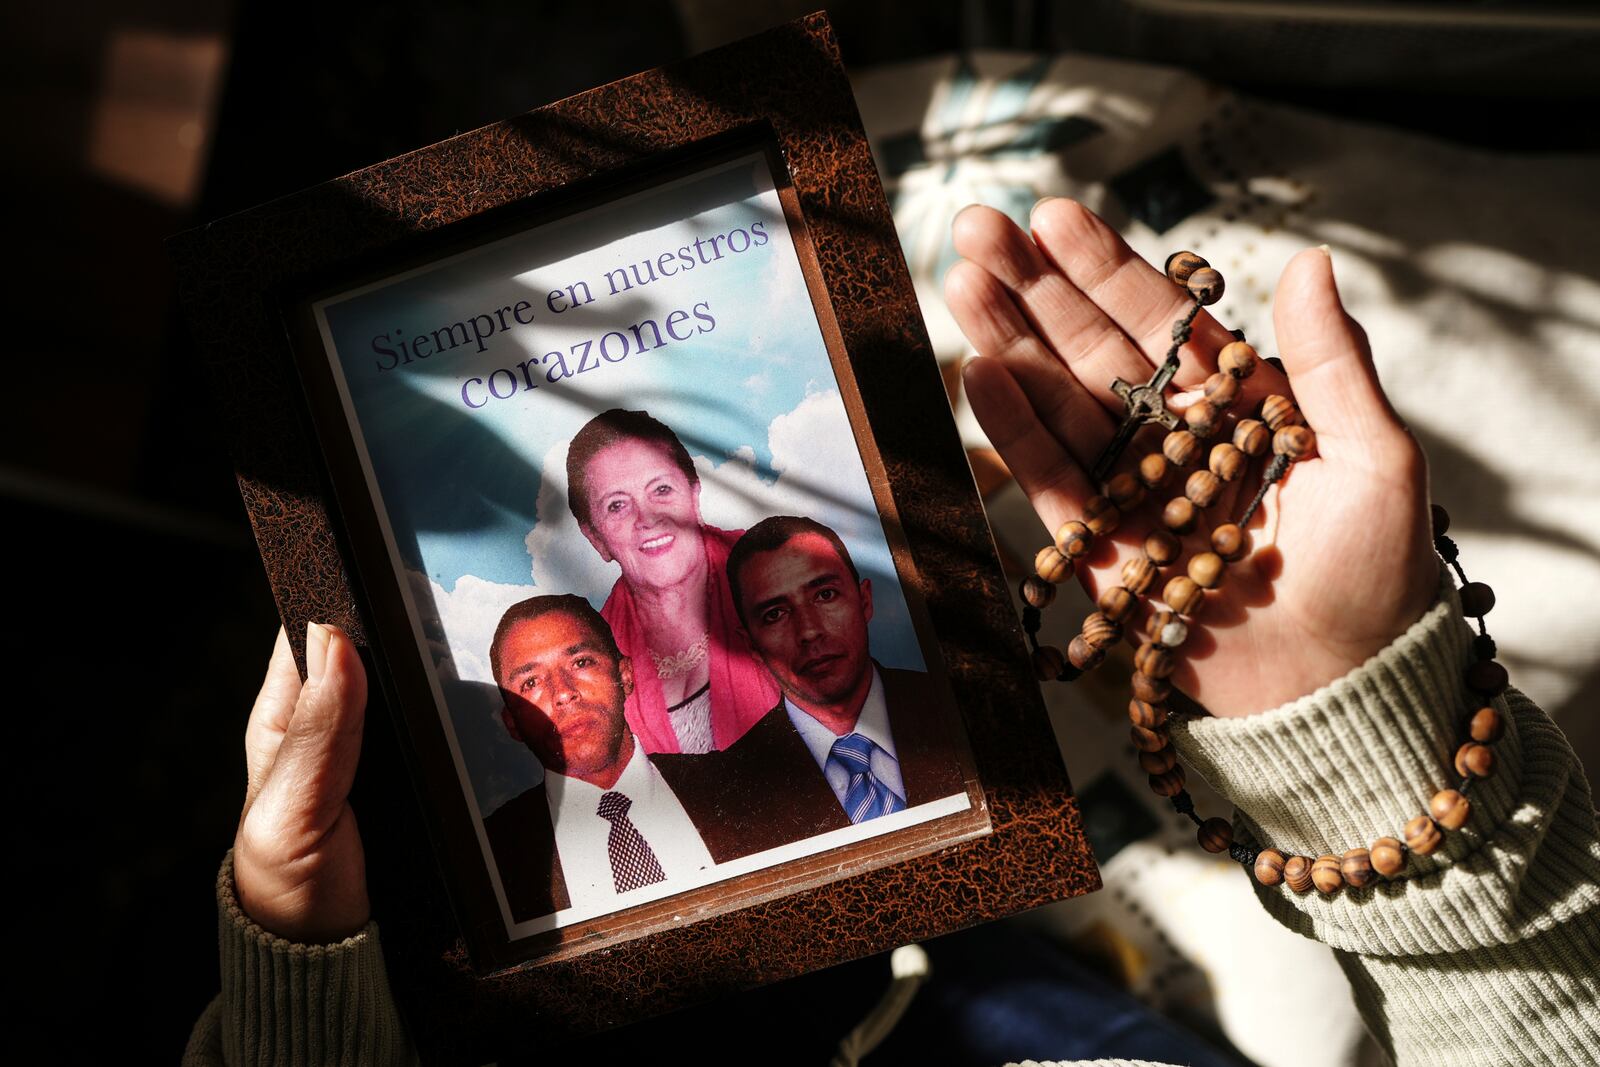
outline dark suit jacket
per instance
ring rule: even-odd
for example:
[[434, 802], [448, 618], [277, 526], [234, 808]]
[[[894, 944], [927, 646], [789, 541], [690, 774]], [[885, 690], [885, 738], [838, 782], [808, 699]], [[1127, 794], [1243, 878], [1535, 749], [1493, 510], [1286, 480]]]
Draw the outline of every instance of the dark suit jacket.
[[544, 782], [505, 803], [483, 819], [485, 829], [514, 921], [525, 921], [570, 907], [570, 902], [555, 841]]
[[[849, 819], [787, 714], [782, 700], [727, 750], [700, 755], [658, 754], [652, 758], [696, 822], [713, 857], [718, 863], [849, 826]], [[891, 730], [910, 807], [963, 791], [962, 775], [928, 674], [879, 667]]]
[[[484, 818], [484, 826], [514, 921], [524, 921], [565, 909], [571, 904], [555, 839], [544, 782], [516, 796]], [[662, 755], [649, 756], [684, 806], [687, 815], [711, 845], [706, 831], [720, 820], [715, 798], [702, 789], [687, 796], [680, 786], [681, 775], [662, 765]], [[714, 861], [720, 862], [732, 857], [710, 848]]]

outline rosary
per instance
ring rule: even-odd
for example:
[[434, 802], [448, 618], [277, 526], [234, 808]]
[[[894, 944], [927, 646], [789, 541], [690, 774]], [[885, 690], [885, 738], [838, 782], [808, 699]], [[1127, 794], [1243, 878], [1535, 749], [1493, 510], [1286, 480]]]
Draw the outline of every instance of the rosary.
[[[1038, 679], [1072, 681], [1100, 664], [1122, 635], [1141, 598], [1154, 589], [1161, 570], [1181, 556], [1181, 537], [1195, 530], [1201, 514], [1253, 459], [1272, 451], [1258, 491], [1237, 519], [1213, 528], [1209, 550], [1192, 556], [1184, 573], [1169, 577], [1136, 653], [1128, 709], [1132, 740], [1151, 789], [1197, 826], [1198, 844], [1211, 853], [1227, 852], [1266, 887], [1286, 883], [1293, 892], [1332, 895], [1346, 885], [1359, 889], [1405, 869], [1408, 853], [1427, 856], [1441, 847], [1444, 832], [1461, 829], [1471, 816], [1468, 794], [1473, 780], [1493, 774], [1495, 759], [1491, 746], [1503, 733], [1502, 717], [1490, 702], [1507, 688], [1508, 677], [1482, 619], [1495, 602], [1489, 586], [1466, 580], [1443, 508], [1432, 506], [1435, 549], [1461, 580], [1459, 594], [1464, 613], [1477, 619], [1473, 662], [1465, 671], [1465, 683], [1480, 705], [1466, 717], [1466, 739], [1453, 758], [1459, 782], [1434, 794], [1426, 811], [1405, 824], [1402, 840], [1387, 835], [1338, 855], [1306, 857], [1234, 842], [1229, 820], [1197, 815], [1167, 731], [1175, 657], [1206, 601], [1206, 592], [1221, 585], [1227, 566], [1247, 554], [1246, 527], [1271, 485], [1283, 479], [1292, 464], [1315, 455], [1316, 439], [1292, 399], [1274, 394], [1263, 400], [1256, 417], [1237, 420], [1230, 440], [1216, 443], [1161, 512], [1161, 526], [1146, 538], [1142, 554], [1123, 564], [1120, 584], [1106, 588], [1066, 651], [1038, 642], [1041, 614], [1098, 538], [1112, 533], [1122, 517], [1163, 485], [1172, 469], [1196, 465], [1207, 442], [1223, 429], [1223, 416], [1261, 359], [1240, 333], [1218, 353], [1218, 370], [1203, 383], [1203, 395], [1180, 416], [1166, 408], [1164, 393], [1179, 366], [1178, 354], [1200, 309], [1222, 297], [1223, 276], [1192, 251], [1168, 256], [1165, 274], [1193, 297], [1194, 305], [1174, 325], [1167, 357], [1148, 382], [1138, 385], [1115, 379], [1111, 387], [1126, 407], [1123, 421], [1089, 475], [1102, 492], [1088, 501], [1082, 518], [1064, 522], [1034, 560], [1035, 573], [1022, 581], [1023, 621]], [[1153, 423], [1168, 429], [1161, 448], [1142, 457], [1135, 472], [1109, 474], [1139, 428]]]

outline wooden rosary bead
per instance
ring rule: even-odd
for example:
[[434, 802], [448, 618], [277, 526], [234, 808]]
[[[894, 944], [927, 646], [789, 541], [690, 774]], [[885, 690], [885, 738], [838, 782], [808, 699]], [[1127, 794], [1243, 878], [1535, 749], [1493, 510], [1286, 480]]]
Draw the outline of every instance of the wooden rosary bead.
[[1193, 433], [1185, 429], [1171, 430], [1164, 439], [1162, 451], [1166, 459], [1179, 467], [1192, 465], [1198, 456], [1200, 448], [1199, 440]]
[[1462, 777], [1486, 778], [1493, 774], [1495, 763], [1494, 751], [1487, 746], [1473, 741], [1468, 741], [1460, 746], [1455, 756], [1454, 767]]
[[1465, 679], [1468, 686], [1487, 699], [1497, 696], [1505, 690], [1509, 680], [1508, 673], [1502, 665], [1493, 660], [1480, 660], [1470, 665], [1465, 672]]
[[1036, 575], [1029, 575], [1023, 582], [1021, 586], [1021, 594], [1023, 599], [1029, 606], [1042, 610], [1048, 607], [1053, 602], [1056, 591], [1055, 585], [1042, 579]]
[[1244, 532], [1237, 524], [1225, 523], [1214, 528], [1210, 537], [1212, 549], [1226, 562], [1236, 562], [1244, 556], [1246, 551], [1246, 538]]
[[1292, 891], [1301, 894], [1308, 892], [1313, 887], [1312, 870], [1312, 861], [1306, 857], [1298, 856], [1291, 856], [1285, 861], [1283, 873], [1285, 882]]
[[1176, 755], [1170, 745], [1153, 752], [1140, 752], [1138, 758], [1139, 765], [1148, 775], [1158, 775], [1166, 772], [1176, 765]]
[[1091, 532], [1097, 536], [1106, 535], [1114, 531], [1119, 524], [1121, 515], [1115, 504], [1106, 496], [1094, 496], [1085, 505], [1083, 520]]
[[1214, 436], [1221, 425], [1222, 419], [1221, 411], [1207, 399], [1194, 401], [1185, 411], [1184, 420], [1190, 431], [1198, 438], [1205, 439]]
[[1134, 474], [1126, 472], [1115, 475], [1107, 484], [1105, 494], [1122, 513], [1135, 509], [1143, 501], [1146, 491], [1144, 487]]
[[1136, 670], [1130, 680], [1132, 695], [1139, 700], [1154, 703], [1163, 703], [1169, 698], [1172, 690], [1171, 683], [1165, 679], [1155, 678]]
[[1269, 396], [1264, 400], [1261, 411], [1261, 418], [1274, 433], [1285, 426], [1302, 424], [1303, 418], [1294, 402], [1286, 397], [1275, 394]]
[[1284, 880], [1285, 858], [1282, 853], [1270, 848], [1259, 851], [1254, 864], [1253, 873], [1256, 881], [1263, 886], [1271, 887], [1279, 884]]
[[1435, 538], [1445, 535], [1450, 527], [1450, 517], [1447, 511], [1441, 505], [1431, 504], [1432, 533]]
[[1154, 490], [1160, 487], [1165, 481], [1169, 469], [1167, 457], [1162, 452], [1150, 452], [1141, 460], [1138, 470], [1138, 478], [1147, 490]]
[[1231, 482], [1243, 472], [1249, 458], [1233, 443], [1223, 442], [1212, 447], [1208, 461], [1208, 466], [1211, 472], [1224, 483]]
[[1345, 882], [1353, 888], [1360, 889], [1372, 883], [1378, 877], [1371, 863], [1369, 850], [1364, 848], [1353, 848], [1345, 852], [1340, 862], [1340, 872]]
[[1069, 520], [1061, 525], [1055, 532], [1054, 543], [1058, 550], [1071, 559], [1081, 558], [1089, 552], [1094, 542], [1094, 535], [1086, 524], [1079, 520]]
[[1033, 651], [1032, 660], [1034, 672], [1039, 681], [1048, 681], [1058, 679], [1065, 668], [1067, 660], [1065, 655], [1059, 648], [1048, 645], [1040, 645]]
[[1467, 616], [1480, 617], [1489, 613], [1495, 605], [1495, 596], [1490, 586], [1482, 582], [1468, 582], [1462, 586], [1458, 592], [1463, 612]]
[[1128, 714], [1132, 724], [1151, 730], [1159, 729], [1167, 723], [1169, 713], [1164, 705], [1133, 698], [1128, 704]]
[[1171, 797], [1176, 795], [1184, 789], [1185, 781], [1185, 772], [1181, 765], [1175, 764], [1171, 769], [1159, 775], [1151, 775], [1148, 780], [1150, 787], [1155, 793], [1163, 797]]
[[1259, 361], [1259, 357], [1253, 346], [1243, 341], [1235, 341], [1223, 346], [1218, 355], [1218, 366], [1219, 370], [1238, 380], [1247, 379], [1253, 374]]
[[1410, 851], [1420, 855], [1430, 855], [1442, 844], [1442, 834], [1432, 819], [1426, 815], [1420, 815], [1407, 823], [1403, 830], [1406, 846]]
[[1226, 852], [1232, 844], [1232, 835], [1231, 824], [1225, 819], [1218, 817], [1211, 817], [1201, 823], [1197, 831], [1197, 840], [1201, 847], [1212, 854]]
[[1036, 576], [1043, 580], [1055, 584], [1068, 580], [1073, 574], [1073, 563], [1052, 544], [1041, 549], [1036, 555], [1034, 562]]
[[1175, 535], [1165, 529], [1156, 529], [1147, 536], [1144, 545], [1144, 553], [1157, 567], [1169, 565], [1177, 560], [1182, 550], [1181, 542]]
[[1438, 791], [1430, 801], [1429, 808], [1430, 815], [1436, 824], [1443, 829], [1452, 831], [1461, 829], [1470, 818], [1471, 808], [1470, 801], [1457, 790], [1448, 788]]
[[1068, 646], [1067, 655], [1069, 662], [1080, 671], [1086, 672], [1095, 668], [1104, 660], [1106, 654], [1102, 649], [1097, 649], [1086, 641], [1081, 634], [1074, 637]]
[[1273, 453], [1287, 456], [1291, 462], [1299, 462], [1312, 457], [1316, 450], [1316, 435], [1306, 426], [1286, 426], [1276, 432], [1273, 439]]
[[1240, 388], [1237, 379], [1222, 371], [1218, 371], [1207, 378], [1203, 386], [1204, 397], [1220, 412], [1230, 407], [1237, 399]]
[[1341, 869], [1341, 859], [1330, 854], [1319, 857], [1313, 862], [1311, 872], [1312, 880], [1318, 891], [1325, 895], [1330, 895], [1338, 891], [1345, 884]]
[[1198, 508], [1202, 509], [1210, 507], [1220, 493], [1223, 482], [1209, 470], [1197, 470], [1190, 475], [1185, 484], [1185, 496]]
[[1226, 566], [1219, 554], [1212, 552], [1202, 552], [1192, 557], [1187, 567], [1188, 575], [1196, 584], [1205, 589], [1213, 589], [1220, 585]]
[[1165, 728], [1146, 728], [1136, 724], [1131, 727], [1130, 737], [1136, 749], [1142, 752], [1154, 752], [1169, 745], [1169, 738]]
[[1150, 591], [1158, 577], [1157, 567], [1149, 558], [1142, 556], [1131, 558], [1124, 563], [1121, 572], [1122, 583], [1134, 596], [1144, 596]]
[[1192, 531], [1196, 525], [1197, 513], [1195, 506], [1187, 497], [1175, 497], [1167, 503], [1162, 514], [1163, 525], [1173, 533], [1182, 536]]
[[1399, 873], [1405, 865], [1405, 856], [1404, 847], [1398, 839], [1385, 836], [1374, 841], [1370, 850], [1370, 861], [1374, 869], [1385, 877], [1391, 877]]
[[1470, 721], [1469, 734], [1472, 740], [1484, 744], [1492, 744], [1503, 735], [1503, 723], [1499, 712], [1491, 706], [1486, 706], [1477, 710]]
[[1233, 444], [1249, 457], [1261, 457], [1269, 449], [1272, 439], [1272, 434], [1265, 424], [1255, 419], [1242, 419], [1236, 424], [1233, 436]]
[[1209, 306], [1220, 300], [1225, 290], [1225, 283], [1221, 273], [1210, 267], [1203, 267], [1196, 270], [1189, 276], [1186, 286], [1189, 292], [1200, 304]]
[[1188, 575], [1180, 575], [1171, 579], [1165, 586], [1162, 598], [1165, 603], [1174, 610], [1193, 619], [1200, 613], [1204, 603], [1204, 589]]
[[1179, 251], [1168, 257], [1165, 266], [1165, 272], [1168, 278], [1180, 286], [1186, 286], [1189, 279], [1195, 271], [1209, 266], [1208, 261], [1191, 251]]
[[1181, 646], [1188, 636], [1188, 628], [1181, 618], [1174, 612], [1169, 610], [1159, 610], [1150, 619], [1146, 629], [1146, 633], [1151, 642], [1173, 650]]
[[1100, 650], [1106, 650], [1113, 646], [1122, 635], [1123, 626], [1097, 611], [1087, 616], [1082, 628], [1082, 635], [1089, 644]]
[[1096, 603], [1099, 611], [1114, 622], [1125, 623], [1132, 615], [1137, 605], [1137, 599], [1129, 590], [1122, 586], [1109, 586], [1101, 592]]
[[1152, 677], [1165, 679], [1170, 676], [1176, 667], [1176, 659], [1170, 650], [1147, 641], [1142, 644], [1135, 654], [1134, 662], [1137, 670]]

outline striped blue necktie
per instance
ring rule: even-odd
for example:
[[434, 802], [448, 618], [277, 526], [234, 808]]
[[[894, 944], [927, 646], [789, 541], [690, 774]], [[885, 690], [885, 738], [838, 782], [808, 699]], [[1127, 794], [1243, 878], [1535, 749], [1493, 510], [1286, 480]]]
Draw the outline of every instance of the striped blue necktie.
[[905, 810], [906, 801], [880, 781], [871, 771], [871, 758], [873, 753], [883, 749], [870, 739], [858, 733], [852, 733], [836, 740], [831, 748], [827, 763], [840, 765], [849, 775], [844, 805], [846, 813], [854, 825], [883, 815]]

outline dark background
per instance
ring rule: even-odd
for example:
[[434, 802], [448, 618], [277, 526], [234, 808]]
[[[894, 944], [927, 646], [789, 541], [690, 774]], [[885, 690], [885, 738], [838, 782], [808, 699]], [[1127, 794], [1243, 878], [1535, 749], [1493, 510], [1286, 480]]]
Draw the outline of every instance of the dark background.
[[[812, 4], [479, 2], [445, 7], [408, 0], [344, 4], [92, 0], [72, 6], [11, 5], [0, 18], [8, 50], [0, 91], [11, 124], [4, 175], [11, 268], [0, 504], [9, 571], [21, 580], [8, 615], [24, 688], [7, 706], [28, 728], [7, 745], [19, 842], [15, 887], [25, 973], [20, 1014], [71, 1059], [173, 1060], [217, 984], [213, 878], [233, 833], [243, 791], [242, 731], [277, 620], [207, 399], [205, 375], [188, 350], [161, 241], [176, 231], [804, 13]], [[1592, 32], [1573, 29], [1582, 4], [1420, 3], [1402, 6], [1416, 18], [1375, 21], [1353, 5], [1326, 5], [1326, 17], [1291, 22], [1254, 16], [1247, 2], [1200, 16], [1175, 3], [861, 2], [832, 9], [847, 65], [853, 68], [964, 48], [1078, 49], [1180, 64], [1273, 99], [1515, 152], [1594, 150]], [[1418, 20], [1435, 12], [1453, 19], [1447, 27]], [[1530, 99], [1545, 121], [1527, 121]]]

